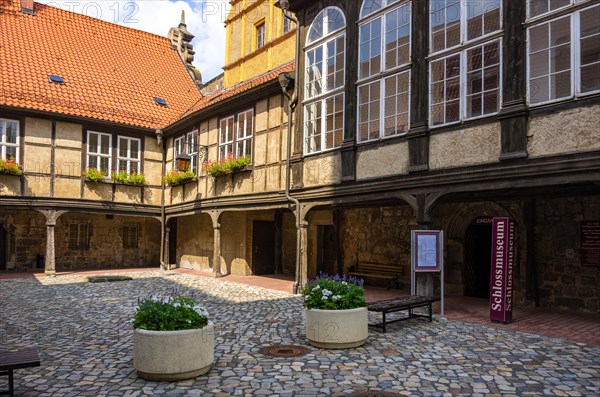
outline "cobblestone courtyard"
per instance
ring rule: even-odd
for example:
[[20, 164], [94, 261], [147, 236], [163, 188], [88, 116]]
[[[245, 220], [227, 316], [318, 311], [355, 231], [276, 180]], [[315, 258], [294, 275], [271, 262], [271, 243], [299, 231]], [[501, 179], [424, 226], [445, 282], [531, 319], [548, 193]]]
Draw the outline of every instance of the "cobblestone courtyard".
[[[304, 337], [302, 299], [285, 293], [226, 281], [180, 274], [164, 275], [158, 272], [131, 273], [132, 281], [91, 284], [81, 275], [52, 278], [0, 280], [0, 350], [39, 349], [42, 367], [18, 370], [15, 377], [17, 396], [138, 396], [142, 395], [191, 396], [265, 395], [282, 396], [315, 396], [344, 395], [359, 391], [378, 390], [416, 396], [504, 395], [598, 396], [600, 392], [600, 347], [454, 321], [445, 322], [413, 320], [392, 325], [386, 334], [371, 330], [367, 344], [357, 349], [331, 351], [312, 348], [306, 357], [276, 358], [260, 355], [259, 348], [276, 343], [307, 344]], [[209, 374], [192, 380], [175, 383], [156, 383], [138, 379], [132, 367], [132, 329], [130, 321], [139, 297], [171, 295], [174, 290], [193, 295], [207, 309], [216, 325], [216, 361]], [[7, 388], [4, 376], [0, 381], [0, 389]]]

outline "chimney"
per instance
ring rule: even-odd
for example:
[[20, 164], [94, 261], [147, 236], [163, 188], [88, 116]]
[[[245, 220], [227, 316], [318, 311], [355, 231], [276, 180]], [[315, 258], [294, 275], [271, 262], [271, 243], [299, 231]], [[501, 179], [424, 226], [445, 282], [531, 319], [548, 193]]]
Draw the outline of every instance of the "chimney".
[[34, 15], [34, 0], [20, 0], [21, 8], [21, 12], [28, 14]]

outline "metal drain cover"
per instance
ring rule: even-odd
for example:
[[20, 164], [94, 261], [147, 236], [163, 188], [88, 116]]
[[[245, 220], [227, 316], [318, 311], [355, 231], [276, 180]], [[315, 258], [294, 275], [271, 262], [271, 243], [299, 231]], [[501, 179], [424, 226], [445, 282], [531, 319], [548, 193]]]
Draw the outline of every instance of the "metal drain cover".
[[306, 355], [310, 350], [304, 346], [294, 345], [273, 345], [260, 348], [259, 353], [270, 356], [279, 357], [297, 357]]
[[348, 396], [349, 397], [400, 397], [401, 395], [397, 393], [390, 392], [376, 391], [367, 391], [363, 392], [360, 392], [354, 393]]

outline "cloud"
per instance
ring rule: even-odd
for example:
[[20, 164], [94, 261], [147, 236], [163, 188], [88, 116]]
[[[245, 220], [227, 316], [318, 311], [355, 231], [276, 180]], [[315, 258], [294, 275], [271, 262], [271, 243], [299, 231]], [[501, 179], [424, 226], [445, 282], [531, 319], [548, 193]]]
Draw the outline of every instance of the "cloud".
[[201, 71], [204, 83], [221, 73], [225, 58], [225, 38], [226, 34], [224, 22], [230, 9], [229, 0], [176, 1], [164, 0], [124, 1], [120, 0], [109, 1], [105, 0], [95, 1], [38, 0], [38, 2], [51, 5], [63, 9], [83, 14], [121, 25], [149, 32], [166, 37], [170, 28], [179, 25], [182, 10], [185, 11], [185, 18], [187, 29], [196, 37], [192, 42], [196, 54], [193, 64]]

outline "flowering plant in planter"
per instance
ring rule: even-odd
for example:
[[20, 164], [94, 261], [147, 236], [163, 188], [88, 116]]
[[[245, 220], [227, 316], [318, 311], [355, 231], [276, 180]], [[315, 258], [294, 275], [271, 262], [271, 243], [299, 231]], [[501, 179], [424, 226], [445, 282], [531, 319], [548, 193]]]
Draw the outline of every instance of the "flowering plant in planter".
[[99, 182], [105, 179], [106, 175], [106, 172], [102, 170], [98, 169], [94, 167], [90, 167], [88, 168], [82, 172], [82, 175], [88, 180], [95, 182]]
[[208, 312], [203, 308], [196, 304], [192, 298], [186, 297], [181, 297], [169, 298], [165, 300], [160, 298], [151, 297], [138, 302], [138, 306], [132, 322], [134, 328], [155, 331], [172, 331], [194, 329], [203, 329], [208, 323]]
[[139, 174], [135, 172], [128, 174], [124, 169], [119, 172], [112, 171], [111, 178], [116, 182], [126, 184], [139, 186], [143, 185], [145, 180], [145, 176], [141, 173]]
[[15, 157], [9, 157], [8, 161], [1, 158], [0, 159], [0, 174], [19, 175], [23, 173], [21, 164], [16, 162], [14, 158]]
[[303, 289], [304, 306], [308, 309], [340, 310], [353, 309], [368, 306], [364, 296], [364, 280], [353, 277], [341, 276], [337, 275], [332, 277], [322, 272], [317, 278], [308, 282]]
[[229, 153], [226, 157], [217, 162], [218, 161], [205, 161], [203, 165], [205, 170], [207, 174], [214, 177], [224, 175], [243, 170], [247, 166], [252, 162], [250, 156], [235, 157], [234, 153]]
[[174, 185], [186, 182], [193, 180], [197, 176], [194, 172], [190, 170], [186, 171], [179, 171], [174, 169], [162, 177], [165, 185]]

